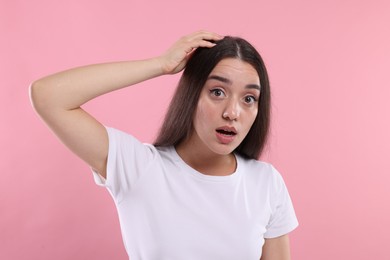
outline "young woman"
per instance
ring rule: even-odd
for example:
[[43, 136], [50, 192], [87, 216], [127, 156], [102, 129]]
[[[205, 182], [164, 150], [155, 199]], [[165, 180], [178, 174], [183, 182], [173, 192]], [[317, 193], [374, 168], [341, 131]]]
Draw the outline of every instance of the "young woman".
[[[241, 259], [285, 260], [290, 258], [288, 233], [296, 228], [298, 224], [288, 192], [280, 175], [271, 165], [257, 160], [266, 142], [270, 117], [270, 91], [266, 69], [258, 52], [244, 39], [233, 37], [222, 37], [215, 33], [200, 31], [183, 37], [161, 56], [144, 60], [94, 65], [72, 69], [49, 76], [34, 82], [30, 89], [33, 106], [41, 117], [65, 145], [92, 167], [96, 182], [109, 190], [116, 204], [120, 220], [124, 243], [130, 259]], [[162, 75], [177, 73], [185, 68], [155, 144], [143, 144], [131, 135], [103, 125], [81, 108], [84, 103], [100, 95]]]

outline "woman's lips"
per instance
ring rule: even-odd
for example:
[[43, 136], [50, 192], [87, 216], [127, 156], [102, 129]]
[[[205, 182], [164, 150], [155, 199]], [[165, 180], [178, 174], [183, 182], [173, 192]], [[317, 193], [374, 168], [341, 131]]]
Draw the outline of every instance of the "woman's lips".
[[221, 127], [217, 129], [216, 130], [216, 136], [219, 141], [223, 144], [228, 144], [234, 141], [237, 132], [234, 127]]

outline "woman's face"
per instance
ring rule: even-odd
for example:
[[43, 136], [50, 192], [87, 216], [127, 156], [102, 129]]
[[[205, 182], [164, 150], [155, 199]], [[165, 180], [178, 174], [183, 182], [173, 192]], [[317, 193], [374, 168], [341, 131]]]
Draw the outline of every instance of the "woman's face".
[[211, 72], [201, 92], [194, 118], [194, 131], [192, 137], [196, 139], [191, 141], [198, 141], [211, 152], [222, 155], [230, 154], [243, 140], [251, 128], [256, 118], [258, 110], [258, 102], [260, 95], [260, 80], [257, 72], [250, 64], [234, 58], [227, 58], [220, 61]]

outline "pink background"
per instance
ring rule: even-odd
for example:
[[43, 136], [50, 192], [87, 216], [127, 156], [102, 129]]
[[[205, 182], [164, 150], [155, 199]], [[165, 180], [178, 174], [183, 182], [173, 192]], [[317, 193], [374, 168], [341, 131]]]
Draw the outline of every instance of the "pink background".
[[[88, 167], [59, 143], [34, 113], [28, 98], [28, 86], [33, 80], [48, 74], [74, 66], [108, 61], [144, 58], [159, 54], [181, 35], [200, 29], [206, 29], [247, 38], [260, 50], [268, 66], [273, 90], [273, 125], [271, 142], [263, 159], [274, 164], [284, 177], [292, 197], [301, 226], [291, 234], [292, 259], [313, 260], [346, 259], [390, 259], [388, 247], [390, 211], [390, 79], [390, 1], [309, 1], [234, 1], [218, 0], [185, 1], [105, 0], [96, 1], [80, 0], [54, 1], [1, 0], [0, 5], [0, 120], [0, 172], [2, 176], [0, 184], [0, 259], [126, 259], [114, 205], [107, 191], [95, 185]], [[144, 142], [152, 142], [179, 75], [177, 75], [159, 78], [100, 98], [88, 104], [86, 108], [104, 123], [132, 133]]]

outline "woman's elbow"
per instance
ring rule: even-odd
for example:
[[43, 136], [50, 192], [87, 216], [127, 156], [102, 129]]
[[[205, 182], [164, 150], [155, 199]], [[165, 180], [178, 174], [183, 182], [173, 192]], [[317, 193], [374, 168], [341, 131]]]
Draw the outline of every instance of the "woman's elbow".
[[29, 87], [29, 93], [30, 101], [32, 106], [38, 114], [40, 114], [47, 109], [44, 108], [47, 108], [48, 104], [47, 99], [48, 101], [47, 95], [45, 92], [45, 85], [39, 80], [32, 82]]

